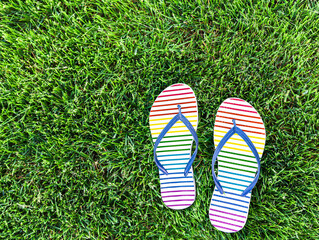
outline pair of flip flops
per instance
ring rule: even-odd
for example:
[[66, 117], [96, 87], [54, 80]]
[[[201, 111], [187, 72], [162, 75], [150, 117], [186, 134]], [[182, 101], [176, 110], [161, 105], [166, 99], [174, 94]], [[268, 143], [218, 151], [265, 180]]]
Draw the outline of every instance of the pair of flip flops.
[[[215, 187], [211, 201], [209, 212], [209, 217], [213, 226], [222, 232], [236, 232], [243, 228], [247, 220], [252, 189], [257, 182], [260, 172], [260, 159], [264, 151], [266, 136], [264, 123], [256, 110], [247, 102], [238, 98], [227, 98], [220, 106], [217, 112], [214, 127], [214, 140], [215, 150], [212, 161], [212, 175], [215, 183]], [[154, 144], [154, 159], [159, 170], [161, 194], [164, 204], [170, 209], [184, 209], [192, 205], [195, 200], [196, 195], [194, 175], [192, 164], [196, 156], [198, 148], [198, 138], [196, 132], [198, 124], [198, 106], [195, 94], [188, 85], [179, 83], [168, 87], [157, 97], [151, 109], [149, 118], [151, 134]], [[214, 164], [218, 157], [218, 176], [215, 175]], [[191, 154], [194, 140], [196, 145], [195, 151]]]

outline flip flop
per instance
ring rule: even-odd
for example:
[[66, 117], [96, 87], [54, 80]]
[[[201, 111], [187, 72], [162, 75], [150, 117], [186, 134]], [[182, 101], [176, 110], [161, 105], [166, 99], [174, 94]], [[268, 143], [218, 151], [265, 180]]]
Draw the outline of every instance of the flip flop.
[[[243, 228], [247, 220], [251, 196], [251, 192], [259, 177], [260, 171], [260, 160], [264, 150], [266, 138], [265, 126], [260, 116], [254, 107], [244, 100], [237, 98], [227, 98], [220, 106], [217, 112], [214, 128], [214, 138], [215, 150], [212, 161], [212, 173], [215, 184], [215, 187], [211, 201], [209, 213], [210, 220], [213, 226], [221, 231], [230, 233], [239, 231]], [[214, 170], [214, 164], [218, 156], [218, 177], [216, 177]]]
[[[161, 93], [156, 99], [151, 109], [149, 118], [151, 134], [154, 144], [154, 160], [159, 169], [161, 194], [163, 202], [168, 208], [175, 209], [184, 209], [192, 205], [195, 199], [195, 182], [193, 174], [192, 164], [196, 156], [198, 147], [198, 139], [196, 133], [198, 122], [198, 110], [196, 97], [192, 89], [187, 84], [174, 84], [165, 89]], [[196, 143], [196, 148], [192, 156], [191, 154], [193, 139]]]

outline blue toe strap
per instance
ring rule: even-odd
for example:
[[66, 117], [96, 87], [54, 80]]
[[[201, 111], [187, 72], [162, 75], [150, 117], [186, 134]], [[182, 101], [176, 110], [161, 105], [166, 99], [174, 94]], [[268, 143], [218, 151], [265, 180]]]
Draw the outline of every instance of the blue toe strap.
[[259, 155], [254, 145], [251, 141], [249, 137], [240, 128], [236, 126], [236, 123], [234, 119], [233, 120], [234, 127], [229, 130], [224, 136], [218, 145], [214, 153], [212, 160], [212, 173], [215, 184], [220, 193], [223, 194], [223, 190], [221, 185], [215, 174], [214, 169], [214, 165], [218, 155], [221, 150], [228, 140], [236, 133], [244, 140], [249, 147], [253, 153], [257, 161], [258, 166], [258, 170], [256, 175], [254, 179], [249, 186], [245, 189], [241, 195], [242, 196], [246, 196], [254, 187], [258, 180], [260, 173], [261, 168]]
[[185, 116], [181, 113], [181, 109], [180, 105], [177, 105], [178, 109], [179, 109], [179, 113], [172, 118], [168, 124], [167, 124], [158, 137], [154, 145], [154, 159], [156, 164], [161, 171], [167, 175], [168, 173], [167, 171], [162, 165], [159, 161], [156, 154], [156, 151], [159, 144], [165, 135], [176, 122], [180, 120], [182, 121], [191, 133], [196, 143], [196, 148], [187, 165], [184, 171], [184, 175], [187, 176], [194, 160], [197, 154], [198, 148], [198, 138], [195, 130], [192, 125]]

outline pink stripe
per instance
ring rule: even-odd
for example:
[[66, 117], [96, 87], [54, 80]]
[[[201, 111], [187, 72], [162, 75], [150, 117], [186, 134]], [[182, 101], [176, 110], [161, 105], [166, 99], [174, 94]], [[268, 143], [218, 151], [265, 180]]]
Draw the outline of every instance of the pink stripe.
[[184, 201], [192, 201], [195, 199], [185, 199], [181, 200], [174, 200], [162, 201], [165, 202], [171, 202]]
[[173, 84], [175, 85], [171, 85], [174, 86], [184, 86], [184, 84]]
[[[162, 95], [157, 97], [164, 97], [175, 96], [180, 95], [193, 94], [193, 92], [186, 92], [188, 93], [175, 94], [167, 95]], [[177, 98], [176, 100], [178, 100]], [[173, 102], [173, 99], [172, 100]]]
[[240, 228], [242, 227], [234, 224], [228, 223], [214, 219], [210, 219], [210, 220], [218, 222], [224, 224], [231, 225], [236, 227], [240, 227]]
[[223, 218], [230, 220], [239, 222], [244, 223], [246, 222], [238, 220], [235, 219], [222, 216], [214, 214], [209, 214], [209, 215], [218, 217]]
[[194, 192], [194, 190], [181, 190], [177, 191], [170, 191], [162, 192], [160, 193], [165, 193], [178, 192]]
[[239, 230], [236, 230], [228, 228], [223, 227], [213, 224], [214, 227], [219, 228], [225, 229], [236, 232]]
[[167, 90], [162, 91], [164, 92], [168, 92], [175, 91], [186, 90], [190, 90], [190, 88], [179, 88], [181, 89]]
[[229, 104], [234, 105], [246, 107], [253, 108], [252, 106], [240, 104], [232, 103], [228, 102], [224, 102], [225, 104]]
[[162, 196], [162, 198], [173, 197], [178, 197], [191, 196], [195, 197], [195, 195], [171, 195], [167, 196]]
[[234, 108], [227, 107], [221, 106], [219, 107], [222, 108], [223, 108], [235, 110], [246, 112], [257, 113], [256, 111], [251, 111], [245, 110]]
[[245, 217], [240, 215], [234, 214], [227, 212], [221, 211], [216, 209], [212, 209], [212, 208], [209, 210], [216, 211], [222, 213], [231, 215], [243, 218], [247, 218]]
[[245, 102], [244, 100], [236, 98], [229, 98], [232, 100], [240, 101]]
[[170, 207], [177, 206], [190, 206], [192, 204], [181, 204], [177, 205], [165, 205]]

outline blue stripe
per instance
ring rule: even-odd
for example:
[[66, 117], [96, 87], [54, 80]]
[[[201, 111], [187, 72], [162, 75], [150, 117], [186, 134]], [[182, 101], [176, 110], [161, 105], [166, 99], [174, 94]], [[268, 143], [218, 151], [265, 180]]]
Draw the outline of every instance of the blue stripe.
[[[242, 192], [245, 190], [242, 190], [234, 188], [227, 187], [223, 186], [222, 188], [225, 188], [234, 190]], [[217, 187], [216, 190], [218, 191]]]
[[186, 187], [194, 187], [194, 185], [190, 185], [192, 186], [177, 186], [165, 187], [161, 187], [161, 189], [168, 188], [173, 188]]
[[164, 168], [167, 170], [184, 170], [186, 168]]
[[174, 159], [164, 160], [160, 160], [160, 162], [168, 161], [172, 161], [185, 160], [189, 160], [189, 158], [183, 158], [179, 159]]
[[170, 182], [160, 183], [163, 184], [169, 184], [182, 183], [193, 183], [193, 181], [181, 181], [177, 182]]
[[219, 173], [218, 177], [222, 177], [235, 180], [239, 181], [248, 182], [246, 183], [251, 183], [251, 181], [248, 181], [239, 179], [226, 176], [220, 175]]
[[235, 173], [222, 170], [217, 170], [220, 172], [222, 172], [235, 175], [241, 176], [249, 178], [256, 178], [254, 177], [248, 176], [243, 174], [239, 174]]
[[221, 180], [218, 180], [221, 182], [234, 185], [245, 187], [249, 186], [247, 185], [243, 185], [229, 182]]
[[227, 209], [236, 211], [244, 213], [248, 214], [247, 213], [247, 212], [236, 209], [226, 207], [214, 204], [210, 204], [213, 206], [215, 206]]
[[[158, 174], [160, 175], [164, 175], [167, 176], [171, 174], [184, 174], [184, 172], [176, 172], [174, 173], [170, 173], [167, 175], [163, 173]], [[189, 172], [190, 175], [192, 172]]]
[[164, 157], [171, 156], [175, 156], [188, 155], [189, 157], [189, 153], [184, 153], [186, 154], [179, 154], [165, 155], [157, 155], [157, 157]]
[[214, 194], [213, 196], [220, 197], [233, 200], [242, 202], [246, 203], [250, 203], [247, 201], [239, 200], [234, 198], [226, 197], [227, 196], [218, 195]]
[[[224, 191], [225, 193], [237, 196], [248, 198], [250, 199], [250, 197], [246, 195], [247, 196], [242, 196], [239, 194], [237, 194], [229, 192]], [[252, 191], [248, 192], [251, 193], [251, 192]], [[217, 188], [216, 189], [218, 192]]]
[[176, 165], [187, 165], [187, 163], [176, 163], [172, 164], [162, 164], [163, 166]]
[[211, 200], [214, 201], [219, 202], [232, 205], [245, 208], [248, 208], [248, 206], [244, 206], [237, 204], [232, 203], [219, 200], [213, 199]]
[[187, 178], [194, 178], [192, 176], [189, 176], [185, 177], [179, 177], [165, 178], [160, 178], [160, 180], [173, 179], [177, 179], [184, 178], [182, 179]]
[[[247, 196], [242, 196], [239, 194], [237, 194], [229, 192], [224, 191], [224, 193], [225, 193], [237, 196], [249, 198], [250, 200], [250, 197], [246, 195]], [[219, 192], [216, 186], [215, 189], [218, 193]], [[229, 188], [227, 187], [222, 187], [225, 188]], [[251, 193], [251, 192], [252, 191], [248, 192]], [[241, 191], [243, 192], [242, 189]]]

